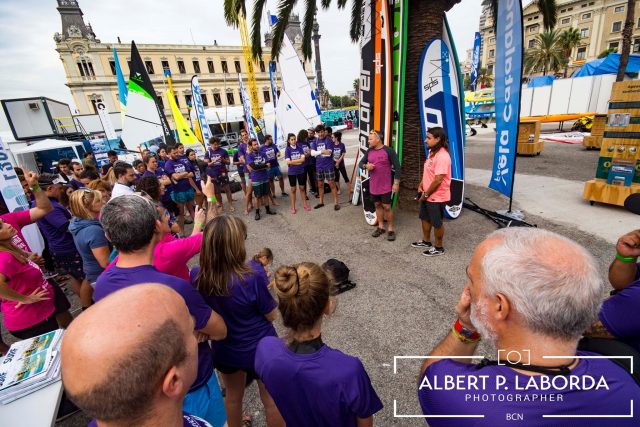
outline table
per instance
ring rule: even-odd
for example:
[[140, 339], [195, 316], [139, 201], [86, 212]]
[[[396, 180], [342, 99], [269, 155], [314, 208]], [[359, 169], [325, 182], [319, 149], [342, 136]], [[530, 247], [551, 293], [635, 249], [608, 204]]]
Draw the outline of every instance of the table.
[[37, 427], [54, 426], [57, 413], [62, 396], [63, 389], [62, 380], [58, 381], [6, 405], [0, 405], [0, 416], [1, 424], [8, 426]]

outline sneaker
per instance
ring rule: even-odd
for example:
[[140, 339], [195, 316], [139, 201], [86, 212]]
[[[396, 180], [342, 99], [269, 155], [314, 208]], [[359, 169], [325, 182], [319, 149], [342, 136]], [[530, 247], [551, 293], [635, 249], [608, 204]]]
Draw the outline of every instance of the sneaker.
[[411, 243], [411, 246], [415, 248], [422, 248], [429, 249], [433, 247], [432, 243], [422, 240], [421, 240]]
[[255, 220], [260, 220], [261, 216], [260, 215], [260, 211], [258, 210], [256, 210], [255, 216]]
[[288, 197], [289, 195], [288, 193], [284, 192], [282, 192], [281, 195], [281, 197]]
[[385, 233], [385, 230], [381, 228], [376, 228], [376, 230], [372, 233], [372, 237], [376, 238]]
[[334, 205], [334, 210], [337, 211], [341, 209], [339, 208], [341, 208], [339, 204], [335, 204], [337, 205]]
[[396, 235], [394, 231], [389, 231], [387, 234], [387, 240], [390, 241], [395, 241], [396, 239]]
[[266, 207], [266, 213], [269, 215], [276, 215], [277, 213], [273, 211], [268, 207]]
[[431, 248], [423, 252], [423, 255], [429, 257], [437, 256], [442, 255], [445, 253], [444, 248], [439, 248], [431, 247]]
[[324, 204], [319, 204], [315, 206], [314, 209], [318, 209], [324, 207]]

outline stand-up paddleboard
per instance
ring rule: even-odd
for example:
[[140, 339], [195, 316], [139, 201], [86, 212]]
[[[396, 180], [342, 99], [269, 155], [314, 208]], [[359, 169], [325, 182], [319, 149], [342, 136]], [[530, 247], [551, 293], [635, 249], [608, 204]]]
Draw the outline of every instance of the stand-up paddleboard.
[[[361, 156], [368, 150], [368, 137], [371, 130], [380, 131], [384, 136], [384, 144], [391, 145], [392, 89], [392, 68], [390, 23], [388, 19], [389, 13], [389, 7], [388, 0], [364, 0], [361, 41], [360, 103], [359, 118], [359, 135]], [[375, 225], [377, 221], [374, 205], [369, 196], [369, 177], [367, 171], [360, 170], [361, 184], [361, 192], [354, 191], [354, 201], [360, 196], [362, 200], [365, 219], [368, 224]]]
[[[419, 98], [423, 139], [425, 139], [428, 129], [439, 126], [443, 127], [448, 137], [452, 164], [451, 199], [445, 207], [445, 212], [448, 218], [457, 218], [462, 208], [464, 191], [463, 142], [464, 131], [462, 127], [460, 104], [460, 87], [453, 70], [455, 63], [448, 46], [442, 39], [437, 38], [430, 41], [424, 49], [419, 70]], [[428, 157], [428, 150], [425, 143], [425, 153]]]
[[[466, 121], [465, 94], [463, 81], [459, 58], [452, 34], [445, 14], [443, 21], [443, 40], [447, 46], [454, 60], [455, 67], [451, 70], [454, 74], [455, 78], [458, 82], [459, 89], [460, 119], [460, 125], [462, 129], [465, 129]], [[462, 132], [463, 147], [466, 146], [466, 132]], [[461, 161], [463, 167], [465, 162]], [[463, 151], [461, 157], [463, 160]], [[462, 169], [464, 173], [464, 167]]]
[[[393, 16], [392, 40], [393, 70], [392, 99], [393, 112], [392, 121], [392, 129], [391, 136], [392, 146], [397, 153], [400, 164], [402, 164], [403, 121], [404, 113], [404, 102], [406, 58], [407, 22], [408, 0], [391, 0], [390, 5], [391, 9], [389, 14]], [[392, 208], [396, 207], [398, 194], [394, 194]]]

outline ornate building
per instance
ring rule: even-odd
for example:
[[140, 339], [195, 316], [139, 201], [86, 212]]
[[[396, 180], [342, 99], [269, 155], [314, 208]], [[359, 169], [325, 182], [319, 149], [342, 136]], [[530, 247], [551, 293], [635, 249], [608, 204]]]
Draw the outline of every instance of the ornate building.
[[[150, 44], [136, 41], [137, 47], [168, 119], [172, 121], [166, 94], [167, 84], [163, 70], [168, 68], [171, 72], [174, 92], [180, 111], [188, 118], [187, 104], [191, 101], [191, 77], [198, 74], [204, 107], [241, 106], [238, 77], [241, 72], [246, 80], [245, 65], [241, 46], [223, 46], [214, 41], [214, 45], [192, 45]], [[115, 46], [124, 77], [128, 79], [131, 44], [127, 42], [101, 42], [89, 24], [85, 24], [82, 12], [76, 0], [57, 0], [62, 23], [62, 32], [54, 35], [56, 47], [65, 70], [68, 86], [80, 114], [96, 114], [96, 101], [103, 101], [112, 112], [119, 111], [118, 91], [113, 50]], [[268, 67], [270, 55], [265, 53], [262, 60], [254, 64], [260, 104], [272, 101]], [[302, 36], [299, 18], [293, 14], [286, 31], [302, 59], [300, 48]], [[304, 62], [303, 66], [310, 81], [314, 87], [314, 73], [310, 62]]]
[[[626, 17], [627, 0], [557, 0], [558, 17], [555, 29], [561, 31], [571, 27], [578, 29], [581, 39], [579, 46], [573, 49], [569, 64], [569, 75], [575, 70], [579, 68], [586, 62], [597, 58], [599, 54], [608, 49], [620, 51], [622, 44], [622, 31]], [[482, 39], [481, 58], [481, 67], [486, 68], [491, 75], [495, 65], [496, 45], [495, 34], [493, 30], [493, 18], [489, 7], [484, 6], [480, 19], [480, 30]], [[526, 49], [534, 46], [536, 35], [544, 31], [542, 24], [542, 16], [534, 1], [530, 1], [523, 9], [524, 45]], [[636, 54], [640, 53], [640, 2], [635, 2], [635, 20], [632, 39], [631, 53]]]

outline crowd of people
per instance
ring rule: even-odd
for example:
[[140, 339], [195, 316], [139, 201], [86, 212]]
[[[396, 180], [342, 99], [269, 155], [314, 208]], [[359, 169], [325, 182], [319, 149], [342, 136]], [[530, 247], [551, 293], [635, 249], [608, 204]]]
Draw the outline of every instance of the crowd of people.
[[[258, 221], [263, 207], [271, 215], [278, 187], [281, 196], [290, 197], [290, 213], [296, 214], [298, 193], [304, 210], [310, 211], [308, 192], [318, 195], [317, 210], [324, 206], [325, 181], [331, 191], [335, 210], [341, 209], [337, 201], [340, 174], [348, 182], [344, 163], [345, 149], [340, 132], [329, 134], [323, 126], [287, 136], [285, 155], [291, 194], [286, 194], [277, 145], [269, 137], [262, 146], [242, 132], [237, 154], [231, 156], [214, 136], [202, 160], [181, 145], [146, 152], [133, 164], [117, 161], [117, 153], [109, 153], [109, 162], [99, 170], [89, 155], [82, 162], [59, 160], [59, 174], [39, 174], [25, 169], [17, 171], [32, 208], [0, 215], [0, 296], [4, 327], [16, 338], [25, 339], [60, 328], [67, 328], [62, 346], [62, 373], [66, 395], [99, 426], [134, 425], [251, 426], [251, 417], [242, 409], [246, 385], [256, 381], [268, 426], [370, 426], [383, 405], [361, 361], [327, 345], [322, 339], [323, 318], [335, 311], [332, 277], [315, 262], [302, 262], [270, 271], [274, 256], [269, 247], [247, 257], [247, 225], [241, 217], [223, 214], [234, 211], [229, 183], [229, 166], [236, 163], [245, 192], [245, 214], [253, 207]], [[486, 425], [500, 425], [505, 413], [519, 411], [539, 420], [549, 407], [507, 400], [487, 404], [484, 396], [500, 394], [499, 388], [489, 389], [469, 405], [468, 392], [428, 387], [446, 375], [504, 377], [510, 382], [542, 376], [606, 376], [609, 389], [584, 392], [575, 389], [534, 391], [541, 395], [560, 394], [572, 414], [588, 413], [595, 401], [607, 414], [628, 413], [628, 399], [640, 401], [637, 379], [611, 360], [587, 358], [594, 353], [615, 355], [640, 352], [640, 324], [632, 314], [640, 298], [640, 229], [621, 236], [608, 274], [615, 293], [602, 303], [602, 284], [594, 259], [584, 248], [569, 239], [541, 229], [511, 228], [494, 232], [476, 248], [467, 269], [468, 281], [455, 309], [457, 317], [449, 334], [435, 347], [419, 373], [418, 401], [431, 426], [466, 425], [466, 419], [437, 418], [454, 407], [468, 417], [487, 407]], [[441, 128], [433, 128], [426, 137], [430, 151], [418, 191], [423, 237], [412, 246], [425, 249], [425, 256], [444, 255], [442, 214], [449, 194], [451, 164], [446, 136]], [[369, 149], [358, 165], [369, 173], [371, 197], [381, 221], [372, 236], [395, 240], [391, 204], [401, 176], [396, 153], [386, 147], [379, 131], [369, 133]], [[502, 358], [475, 363], [450, 357], [472, 357], [482, 337], [507, 354], [528, 349], [528, 363]], [[42, 257], [32, 252], [21, 229], [36, 222], [47, 244]], [[82, 313], [73, 320], [69, 301], [59, 284], [64, 275], [82, 304]], [[273, 323], [279, 316], [287, 332], [279, 338]], [[187, 263], [197, 255], [199, 264], [191, 269]], [[190, 235], [186, 236], [185, 223], [194, 223]], [[617, 425], [634, 425], [621, 418]], [[8, 347], [0, 341], [0, 354]]]

